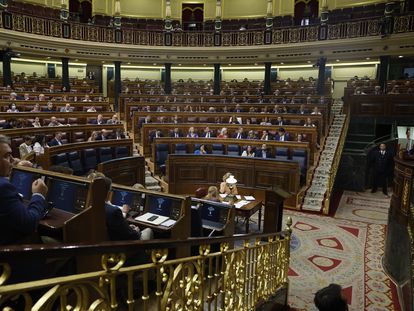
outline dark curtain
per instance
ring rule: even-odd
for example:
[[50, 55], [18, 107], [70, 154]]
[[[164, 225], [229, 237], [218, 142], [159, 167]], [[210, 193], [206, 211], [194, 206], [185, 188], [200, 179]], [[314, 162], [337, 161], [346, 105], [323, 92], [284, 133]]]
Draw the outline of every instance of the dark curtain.
[[319, 1], [317, 0], [296, 0], [295, 3], [295, 11], [294, 15], [295, 23], [296, 25], [300, 25], [303, 18], [309, 18], [310, 21], [316, 20], [318, 18], [319, 10]]
[[202, 30], [202, 27], [204, 19], [204, 4], [183, 4], [182, 9], [182, 18], [183, 30]]
[[70, 13], [73, 18], [74, 19], [80, 22], [87, 23], [88, 21], [92, 16], [92, 2], [89, 0], [70, 0], [69, 3], [69, 9]]

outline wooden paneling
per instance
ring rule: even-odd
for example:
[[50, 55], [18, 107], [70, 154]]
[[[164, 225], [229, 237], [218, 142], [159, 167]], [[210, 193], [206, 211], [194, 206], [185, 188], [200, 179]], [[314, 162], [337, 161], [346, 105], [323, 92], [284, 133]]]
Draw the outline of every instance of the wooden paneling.
[[111, 160], [98, 164], [97, 169], [100, 173], [101, 172], [111, 179], [113, 183], [115, 183], [127, 186], [132, 186], [137, 183], [145, 185], [145, 158], [141, 156], [134, 157], [129, 157]]
[[[267, 160], [255, 158], [235, 157], [208, 155], [169, 155], [167, 163], [167, 173], [169, 184], [169, 192], [179, 194], [192, 194], [202, 184], [219, 184], [222, 180], [222, 176], [227, 172], [233, 173], [238, 181], [238, 184], [245, 187], [268, 189], [279, 187], [292, 194], [297, 194], [300, 189], [300, 171], [298, 163], [273, 160]], [[196, 176], [187, 174], [194, 170], [200, 172]]]

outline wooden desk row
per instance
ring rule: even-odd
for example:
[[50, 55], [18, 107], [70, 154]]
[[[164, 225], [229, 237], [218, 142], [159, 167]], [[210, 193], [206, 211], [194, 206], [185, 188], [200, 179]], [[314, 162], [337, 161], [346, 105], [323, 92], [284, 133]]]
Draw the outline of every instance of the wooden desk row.
[[[288, 126], [293, 125], [304, 128], [303, 124], [309, 117], [315, 125], [319, 139], [325, 135], [328, 128], [324, 121], [324, 116], [320, 115], [281, 114], [275, 114], [269, 113], [265, 114], [237, 113], [197, 113], [183, 112], [179, 113], [169, 112], [134, 112], [133, 121], [134, 126], [132, 129], [134, 133], [138, 132], [140, 127], [144, 126], [144, 119], [147, 115], [151, 117], [151, 123], [169, 123], [179, 127], [187, 123], [192, 123], [196, 124], [201, 123], [196, 127], [203, 127], [213, 125], [217, 125], [222, 127], [226, 127], [230, 126], [229, 120], [234, 117], [242, 119], [242, 124], [237, 126], [245, 127], [258, 126], [266, 116], [272, 125], [265, 125], [262, 129], [276, 130], [281, 127], [280, 125], [275, 125], [277, 121], [277, 117], [281, 117], [289, 124], [282, 126], [284, 128]], [[177, 124], [171, 121], [177, 114], [179, 116]], [[161, 116], [165, 119], [165, 122], [159, 122]], [[251, 124], [246, 124], [248, 119]], [[200, 124], [210, 124], [208, 125], [202, 125]], [[130, 129], [132, 127], [126, 127]]]
[[414, 112], [413, 95], [409, 94], [389, 94], [387, 95], [353, 95], [345, 98], [344, 109], [353, 116], [386, 117], [405, 117], [410, 118]]
[[167, 167], [167, 173], [169, 192], [177, 194], [193, 193], [200, 187], [208, 187], [208, 185], [219, 185], [222, 181], [223, 175], [230, 171], [234, 175], [238, 182], [238, 186], [253, 188], [256, 190], [276, 189], [280, 188], [293, 195], [285, 201], [285, 205], [290, 208], [297, 209], [303, 195], [300, 185], [300, 170], [298, 162], [284, 161], [271, 161], [263, 159], [242, 157], [233, 157], [213, 155], [178, 155], [172, 154], [168, 156]]
[[34, 128], [27, 128], [5, 129], [0, 129], [0, 134], [5, 135], [11, 139], [11, 145], [14, 157], [19, 157], [19, 151], [18, 149], [20, 144], [23, 143], [23, 137], [27, 135], [31, 136], [33, 139], [35, 135], [46, 135], [46, 142], [53, 138], [54, 135], [57, 131], [62, 132], [64, 138], [70, 143], [85, 141], [90, 137], [93, 131], [100, 131], [104, 129], [114, 132], [118, 130], [123, 130], [123, 124], [113, 125], [92, 125], [88, 124], [86, 125], [78, 125], [55, 127], [47, 127], [49, 126]]
[[[98, 111], [111, 111], [111, 105], [106, 101], [87, 102], [79, 101], [52, 101], [55, 110], [60, 113], [60, 109], [65, 107], [68, 103], [74, 111], [82, 111], [86, 112], [86, 110], [93, 106]], [[40, 107], [41, 111], [46, 109], [48, 101], [27, 100], [17, 100], [13, 101], [1, 99], [0, 102], [0, 109], [2, 112], [6, 112], [12, 104], [15, 104], [19, 112], [31, 112], [37, 103]]]
[[296, 113], [300, 108], [302, 104], [309, 115], [316, 106], [325, 118], [325, 122], [329, 121], [331, 107], [329, 103], [323, 104], [318, 103], [306, 104], [306, 99], [304, 98], [305, 103], [300, 103], [296, 102], [293, 104], [289, 102], [285, 104], [261, 103], [230, 103], [226, 104], [218, 103], [172, 103], [174, 102], [165, 103], [129, 102], [125, 102], [124, 119], [128, 118], [133, 115], [134, 111], [157, 111], [162, 106], [164, 110], [179, 113], [188, 111], [191, 107], [191, 112], [207, 112], [211, 107], [215, 109], [216, 112], [231, 112], [236, 113], [235, 110], [238, 109], [243, 113], [250, 112], [250, 108], [254, 108], [257, 113], [261, 113], [264, 108], [268, 112], [272, 112], [276, 105], [281, 111], [283, 107], [287, 108], [289, 113]]
[[[122, 94], [120, 97], [120, 105], [119, 110], [121, 113], [125, 113], [125, 106], [127, 102], [138, 102], [145, 103], [149, 102], [164, 103], [168, 100], [173, 103], [175, 97], [177, 102], [182, 103], [186, 103], [186, 101], [191, 100], [192, 102], [186, 104], [204, 103], [209, 104], [220, 103], [224, 100], [228, 103], [232, 102], [234, 97], [235, 102], [243, 103], [248, 100], [254, 103], [259, 103], [261, 96], [257, 95], [248, 95], [250, 96], [238, 95], [233, 96], [207, 95], [202, 96], [200, 95], [149, 95], [127, 94]], [[262, 97], [270, 102], [273, 98], [274, 101], [282, 101], [285, 97], [289, 102], [293, 97], [295, 98], [304, 100], [304, 104], [306, 102], [306, 98], [310, 96], [314, 103], [326, 104], [330, 104], [332, 100], [330, 97], [323, 97], [323, 103], [321, 96], [311, 95], [304, 95], [286, 94], [285, 96], [281, 95], [276, 96], [274, 95], [266, 95]]]
[[65, 96], [69, 99], [76, 97], [83, 97], [87, 94], [92, 101], [100, 99], [98, 98], [103, 98], [103, 94], [101, 93], [95, 93], [84, 92], [80, 93], [74, 92], [53, 92], [53, 93], [41, 91], [18, 90], [14, 91], [16, 90], [8, 89], [10, 90], [1, 90], [0, 93], [0, 98], [7, 99], [9, 98], [10, 94], [10, 93], [14, 92], [18, 95], [23, 97], [26, 92], [31, 97], [37, 97], [41, 94], [45, 95], [46, 99], [47, 100], [51, 99], [50, 100], [61, 98]]
[[[160, 124], [150, 123], [148, 124], [144, 124], [141, 130], [141, 138], [139, 142], [143, 148], [143, 152], [146, 157], [150, 156], [152, 153], [150, 134], [156, 130], [160, 130], [163, 133], [164, 137], [158, 139], [165, 139], [169, 137], [174, 128], [179, 128], [183, 133], [187, 133], [189, 128], [193, 127], [197, 130], [204, 130], [204, 128], [208, 126], [213, 131], [221, 129], [222, 125], [196, 124], [181, 124], [177, 125], [171, 124]], [[302, 134], [306, 139], [304, 143], [308, 145], [310, 150], [309, 154], [311, 166], [314, 164], [317, 143], [317, 132], [315, 127], [286, 126], [285, 130], [291, 135], [292, 139], [297, 137], [298, 134]], [[239, 128], [236, 124], [227, 126], [229, 138], [223, 139], [212, 138], [208, 140], [208, 144], [220, 143], [217, 141], [224, 141], [227, 145], [229, 141], [235, 141], [237, 145], [239, 145], [241, 140], [246, 147], [251, 144], [256, 146], [265, 143], [272, 143], [277, 141], [261, 141], [260, 139], [254, 140], [243, 139], [245, 140], [232, 139], [233, 136]], [[251, 125], [243, 127], [245, 134], [250, 130], [261, 133], [263, 130], [267, 130], [270, 128], [266, 126], [253, 126]], [[179, 143], [183, 142], [188, 138], [184, 137], [174, 138], [175, 143]], [[197, 142], [198, 145], [203, 138], [199, 134], [199, 138], [191, 139]], [[288, 142], [280, 142], [281, 144], [294, 143], [296, 141], [290, 141]], [[139, 141], [135, 139], [135, 143]]]
[[[222, 154], [227, 156], [229, 147], [231, 145], [239, 146], [240, 150], [250, 145], [258, 151], [264, 143], [265, 144], [269, 153], [268, 156], [270, 161], [272, 162], [276, 161], [275, 156], [277, 153], [278, 149], [287, 150], [287, 155], [282, 157], [286, 160], [290, 159], [292, 156], [294, 151], [299, 150], [303, 150], [305, 163], [303, 168], [307, 171], [309, 168], [309, 164], [313, 163], [314, 158], [310, 159], [310, 154], [309, 143], [289, 142], [267, 141], [266, 142], [262, 141], [244, 140], [230, 139], [186, 138], [179, 139], [171, 138], [156, 138], [153, 144], [152, 153], [152, 160], [156, 166], [157, 164], [157, 145], [165, 144], [168, 145], [168, 152], [170, 155], [174, 154], [177, 144], [185, 144], [189, 155], [193, 155], [196, 149], [196, 145], [206, 145], [206, 150], [210, 155], [212, 152], [212, 145], [222, 145]], [[304, 181], [306, 184], [306, 174], [304, 174]], [[156, 167], [156, 171], [158, 172], [160, 168]], [[237, 155], [231, 158], [239, 158]], [[261, 160], [263, 159], [255, 158]]]
[[34, 161], [43, 168], [48, 169], [53, 164], [53, 159], [56, 155], [68, 153], [76, 151], [80, 154], [82, 152], [87, 149], [93, 149], [104, 148], [109, 147], [113, 149], [119, 147], [126, 147], [128, 151], [127, 152], [127, 156], [132, 156], [133, 152], [133, 146], [132, 139], [110, 139], [102, 141], [83, 142], [67, 144], [45, 148], [44, 153], [36, 156]]
[[14, 119], [22, 121], [23, 125], [29, 128], [32, 127], [32, 124], [35, 118], [38, 117], [41, 124], [47, 126], [50, 122], [51, 117], [56, 117], [59, 122], [63, 124], [86, 124], [90, 123], [94, 120], [96, 120], [98, 114], [102, 114], [105, 121], [111, 118], [115, 114], [112, 112], [48, 112], [44, 112], [34, 113], [28, 112], [8, 113], [0, 113], [0, 121], [3, 120], [3, 122], [9, 120]]

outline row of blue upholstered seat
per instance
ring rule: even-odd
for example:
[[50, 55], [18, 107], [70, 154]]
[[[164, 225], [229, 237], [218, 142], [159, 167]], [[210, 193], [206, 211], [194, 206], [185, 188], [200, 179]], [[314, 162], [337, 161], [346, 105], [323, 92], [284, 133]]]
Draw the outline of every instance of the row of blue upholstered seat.
[[82, 150], [69, 152], [70, 153], [61, 153], [54, 156], [53, 155], [52, 162], [55, 165], [59, 165], [69, 167], [73, 170], [75, 175], [82, 175], [86, 173], [92, 169], [96, 169], [97, 164], [118, 158], [123, 158], [129, 156], [129, 152], [127, 146], [121, 146], [119, 147], [103, 147], [95, 149], [90, 148]]

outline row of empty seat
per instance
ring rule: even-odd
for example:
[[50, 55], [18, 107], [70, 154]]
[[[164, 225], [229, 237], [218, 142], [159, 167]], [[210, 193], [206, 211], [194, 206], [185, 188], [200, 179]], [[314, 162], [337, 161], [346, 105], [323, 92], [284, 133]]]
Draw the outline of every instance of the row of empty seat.
[[97, 164], [108, 161], [113, 159], [122, 158], [129, 156], [129, 152], [127, 146], [122, 146], [118, 147], [103, 147], [95, 149], [86, 149], [78, 151], [74, 151], [67, 153], [63, 153], [53, 156], [52, 161], [53, 164], [62, 166], [69, 167], [73, 170], [75, 175], [82, 175], [86, 173], [90, 170], [96, 168]]

